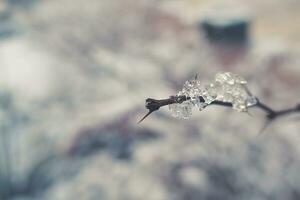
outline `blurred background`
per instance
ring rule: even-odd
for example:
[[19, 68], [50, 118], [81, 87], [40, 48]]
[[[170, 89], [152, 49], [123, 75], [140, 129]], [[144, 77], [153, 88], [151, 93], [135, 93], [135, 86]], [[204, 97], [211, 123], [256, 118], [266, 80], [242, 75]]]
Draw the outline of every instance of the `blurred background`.
[[210, 81], [218, 71], [228, 71], [239, 74], [247, 79], [251, 91], [267, 104], [277, 109], [291, 107], [300, 102], [300, 11], [300, 2], [296, 0], [248, 0], [231, 1], [201, 0], [5, 0], [0, 0], [0, 200], [160, 200], [265, 200], [296, 200], [300, 199], [300, 134], [299, 115], [294, 115], [274, 122], [258, 137], [259, 132], [264, 123], [264, 113], [252, 108], [251, 115], [236, 112], [229, 108], [210, 107], [201, 112], [195, 112], [190, 120], [182, 120], [171, 118], [168, 108], [163, 108], [149, 117], [141, 124], [136, 123], [145, 113], [144, 100], [149, 97], [160, 99], [176, 93], [187, 79], [194, 77], [196, 73], [203, 82]]

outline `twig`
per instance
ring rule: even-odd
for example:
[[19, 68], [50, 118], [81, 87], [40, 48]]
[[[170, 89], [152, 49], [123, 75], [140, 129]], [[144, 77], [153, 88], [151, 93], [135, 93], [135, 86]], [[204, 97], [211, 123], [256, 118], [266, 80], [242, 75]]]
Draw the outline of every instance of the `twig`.
[[[181, 103], [190, 99], [189, 97], [183, 96], [171, 96], [167, 99], [158, 100], [150, 98], [146, 99], [146, 102], [145, 107], [149, 110], [148, 112], [138, 123], [142, 122], [142, 121], [155, 111], [159, 110], [161, 107], [176, 103]], [[300, 113], [300, 104], [299, 104], [294, 107], [281, 110], [275, 110], [265, 104], [261, 102], [256, 97], [257, 103], [254, 105], [250, 107], [256, 107], [266, 113], [266, 117], [268, 121], [269, 122], [281, 117], [294, 113]], [[230, 103], [219, 101], [213, 101], [210, 105], [216, 105], [228, 107], [232, 107], [232, 104]], [[203, 98], [200, 95], [199, 98], [200, 102], [205, 102]]]

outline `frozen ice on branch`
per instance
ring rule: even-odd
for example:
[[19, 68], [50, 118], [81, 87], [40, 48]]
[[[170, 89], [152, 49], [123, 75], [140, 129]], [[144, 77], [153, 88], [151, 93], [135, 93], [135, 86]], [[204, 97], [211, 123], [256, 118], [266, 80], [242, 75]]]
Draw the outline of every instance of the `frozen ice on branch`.
[[188, 118], [192, 115], [192, 111], [193, 107], [197, 108], [201, 111], [208, 105], [215, 101], [218, 101], [232, 104], [232, 108], [238, 111], [242, 112], [246, 112], [248, 108], [256, 104], [257, 102], [256, 98], [250, 93], [247, 87], [247, 81], [242, 77], [236, 74], [229, 72], [223, 72], [215, 75], [215, 79], [212, 83], [202, 85], [196, 75], [195, 79], [186, 81], [184, 85], [182, 90], [178, 92], [177, 96], [184, 96], [189, 100], [179, 103], [169, 104], [169, 109], [171, 110], [173, 117], [184, 118]]
[[280, 110], [275, 110], [263, 103], [257, 98], [250, 93], [247, 87], [247, 83], [245, 79], [239, 75], [228, 72], [215, 74], [215, 80], [208, 84], [201, 84], [196, 75], [194, 79], [185, 82], [183, 89], [176, 94], [165, 99], [159, 99], [147, 98], [145, 106], [148, 110], [148, 112], [139, 122], [141, 122], [152, 113], [160, 109], [161, 107], [168, 106], [171, 111], [173, 116], [188, 119], [192, 114], [193, 108], [198, 108], [201, 112], [207, 105], [217, 105], [231, 107], [235, 110], [242, 112], [247, 112], [248, 108], [255, 107], [265, 112], [266, 116], [267, 122], [277, 119], [280, 117], [295, 113], [300, 113], [300, 103], [293, 107]]

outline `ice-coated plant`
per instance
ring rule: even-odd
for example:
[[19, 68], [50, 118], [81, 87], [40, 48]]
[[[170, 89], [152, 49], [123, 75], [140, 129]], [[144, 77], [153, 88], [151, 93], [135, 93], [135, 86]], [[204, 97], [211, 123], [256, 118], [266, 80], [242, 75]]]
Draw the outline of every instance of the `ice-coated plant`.
[[182, 90], [178, 92], [177, 96], [185, 96], [188, 100], [181, 103], [176, 103], [168, 105], [171, 111], [173, 116], [180, 118], [189, 118], [192, 114], [192, 108], [195, 107], [199, 109], [200, 111], [213, 102], [217, 100], [222, 102], [231, 103], [234, 110], [241, 111], [247, 111], [248, 107], [255, 105], [257, 102], [256, 98], [251, 94], [247, 88], [247, 81], [243, 77], [229, 72], [225, 72], [216, 74], [214, 81], [208, 84], [202, 85], [196, 75], [195, 79], [186, 81], [184, 85]]
[[216, 74], [214, 80], [207, 84], [201, 84], [197, 76], [193, 79], [185, 82], [181, 91], [180, 91], [175, 95], [171, 96], [167, 99], [158, 100], [150, 98], [146, 99], [146, 108], [150, 111], [138, 122], [142, 121], [153, 112], [158, 110], [161, 107], [168, 105], [171, 112], [172, 116], [185, 119], [189, 118], [192, 114], [193, 109], [196, 108], [200, 111], [210, 105], [218, 105], [230, 107], [239, 112], [247, 112], [249, 107], [256, 107], [262, 110], [266, 113], [266, 117], [268, 121], [274, 120], [281, 116], [293, 113], [300, 112], [300, 103], [294, 107], [277, 111], [260, 102], [258, 98], [251, 94], [247, 86], [247, 81], [242, 76], [229, 72], [221, 72]]

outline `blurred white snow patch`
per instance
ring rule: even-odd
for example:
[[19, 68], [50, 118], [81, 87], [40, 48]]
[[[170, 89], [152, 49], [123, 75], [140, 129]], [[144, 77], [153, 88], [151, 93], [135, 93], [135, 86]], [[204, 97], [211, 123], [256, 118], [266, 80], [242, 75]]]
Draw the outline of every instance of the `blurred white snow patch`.
[[51, 96], [57, 87], [58, 76], [57, 75], [60, 66], [58, 64], [51, 56], [36, 46], [27, 39], [25, 37], [20, 39], [15, 39], [3, 41], [0, 44], [0, 88], [5, 89], [12, 91], [15, 95], [28, 99], [38, 99], [45, 98]]
[[206, 176], [205, 172], [200, 169], [196, 167], [191, 166], [187, 166], [189, 167], [186, 167], [181, 170], [180, 169], [179, 175], [181, 180], [185, 185], [190, 186], [196, 188], [201, 188], [201, 189], [205, 188], [207, 180], [207, 176]]
[[205, 1], [189, 0], [185, 1], [179, 0], [174, 0], [172, 1], [163, 1], [161, 7], [164, 12], [170, 13], [179, 17], [184, 23], [193, 25], [199, 21], [199, 20], [208, 15], [217, 15], [213, 17], [220, 16], [220, 19], [225, 17], [243, 17], [248, 16], [246, 17], [251, 17], [252, 13], [250, 8], [246, 5], [242, 4], [239, 2], [231, 0], [221, 1], [211, 0], [213, 1]]
[[[113, 75], [120, 80], [124, 79], [124, 81], [128, 82], [128, 80], [134, 80], [134, 84], [138, 81], [143, 81], [146, 79], [155, 80], [152, 82], [157, 82], [157, 79], [161, 80], [162, 79], [161, 74], [160, 67], [151, 61], [146, 59], [136, 58], [126, 54], [118, 54], [103, 48], [97, 48], [94, 53], [93, 57], [96, 61], [102, 68], [102, 70], [106, 71], [108, 74]], [[153, 79], [154, 76], [156, 79]]]

